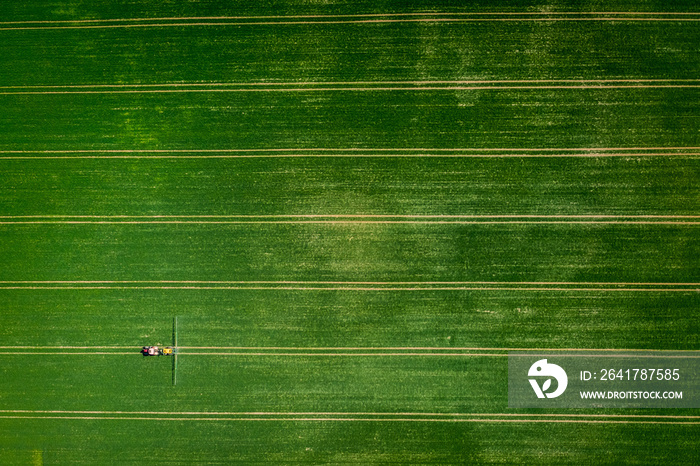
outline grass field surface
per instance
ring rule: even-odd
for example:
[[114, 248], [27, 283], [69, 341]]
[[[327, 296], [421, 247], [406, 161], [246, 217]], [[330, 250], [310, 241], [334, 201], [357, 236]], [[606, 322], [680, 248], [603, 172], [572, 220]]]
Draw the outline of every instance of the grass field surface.
[[[421, 1], [99, 2], [43, 1], [0, 3], [0, 464], [165, 464], [296, 463], [695, 464], [698, 460], [700, 409], [508, 409], [508, 351], [699, 350], [700, 235], [700, 8], [693, 2], [449, 2]], [[178, 317], [177, 380], [172, 359], [141, 357], [141, 346], [173, 344], [173, 318]]]

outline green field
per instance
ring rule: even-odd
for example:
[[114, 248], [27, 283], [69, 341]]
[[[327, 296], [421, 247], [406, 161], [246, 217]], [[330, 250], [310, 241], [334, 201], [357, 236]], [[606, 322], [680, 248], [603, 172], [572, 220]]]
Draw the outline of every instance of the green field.
[[[520, 410], [508, 408], [508, 351], [529, 348], [557, 350], [700, 350], [700, 28], [700, 6], [692, 2], [568, 2], [330, 1], [219, 2], [34, 0], [0, 5], [0, 464], [163, 464], [298, 463], [695, 464], [700, 446], [700, 409]], [[178, 317], [177, 384], [172, 359], [141, 357], [141, 346], [173, 343], [173, 318]]]

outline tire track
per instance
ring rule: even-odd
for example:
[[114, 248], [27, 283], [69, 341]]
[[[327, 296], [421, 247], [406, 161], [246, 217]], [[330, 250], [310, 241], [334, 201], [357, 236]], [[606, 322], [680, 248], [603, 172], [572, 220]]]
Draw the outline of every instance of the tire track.
[[413, 13], [375, 13], [347, 15], [305, 15], [229, 16], [164, 17], [160, 18], [91, 19], [27, 21], [14, 21], [0, 22], [0, 31], [95, 29], [141, 28], [251, 26], [266, 26], [357, 25], [376, 25], [398, 23], [465, 23], [504, 22], [508, 23], [539, 22], [665, 22], [692, 23], [700, 21], [700, 14], [687, 12], [678, 13], [666, 12], [496, 12], [486, 13], [417, 12]]

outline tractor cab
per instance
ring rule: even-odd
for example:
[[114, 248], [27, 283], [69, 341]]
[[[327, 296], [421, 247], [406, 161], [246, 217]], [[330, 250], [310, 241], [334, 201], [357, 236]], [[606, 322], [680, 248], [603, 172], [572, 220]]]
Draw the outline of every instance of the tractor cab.
[[157, 346], [144, 346], [141, 351], [141, 353], [145, 356], [158, 356], [162, 354], [162, 349], [161, 349]]

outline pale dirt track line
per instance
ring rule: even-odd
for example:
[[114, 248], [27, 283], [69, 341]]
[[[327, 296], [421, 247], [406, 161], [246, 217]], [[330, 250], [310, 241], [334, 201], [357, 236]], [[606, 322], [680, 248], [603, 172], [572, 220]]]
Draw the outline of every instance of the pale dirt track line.
[[[507, 354], [489, 353], [409, 353], [405, 352], [395, 353], [320, 353], [316, 352], [312, 353], [291, 352], [287, 353], [273, 352], [205, 352], [203, 353], [193, 352], [187, 353], [178, 353], [179, 356], [185, 355], [208, 356], [266, 356], [289, 357], [293, 356], [306, 357], [312, 356], [321, 357], [376, 357], [407, 356], [412, 357], [421, 356], [466, 357], [507, 357]], [[52, 352], [48, 351], [42, 352], [31, 352], [18, 351], [14, 352], [0, 352], [0, 356], [9, 355], [40, 355], [44, 356], [51, 355], [117, 355], [142, 356], [137, 352]], [[689, 358], [693, 358], [693, 356], [683, 356]]]
[[[186, 352], [177, 354], [180, 356], [184, 355], [211, 356], [274, 356], [289, 357], [293, 356], [308, 357], [387, 357], [402, 356], [415, 357], [420, 356], [433, 357], [437, 356], [448, 357], [507, 357], [507, 354], [491, 353], [429, 353], [425, 352], [411, 353], [406, 352], [386, 353], [320, 353], [316, 352], [312, 353], [291, 352], [287, 353], [275, 352]], [[694, 358], [694, 356], [685, 356], [689, 358]], [[532, 355], [522, 355], [525, 356], [534, 356]], [[15, 353], [19, 355], [24, 353]]]
[[289, 215], [10, 215], [0, 216], [0, 219], [49, 219], [54, 220], [59, 219], [110, 219], [114, 220], [131, 219], [149, 219], [153, 220], [168, 219], [298, 219], [421, 219], [700, 219], [700, 215], [600, 215], [596, 214], [586, 215], [518, 215], [514, 214], [502, 215], [419, 215], [361, 214], [291, 214]]
[[0, 92], [0, 95], [65, 95], [118, 94], [169, 94], [192, 93], [260, 93], [283, 92], [360, 92], [383, 91], [442, 91], [509, 90], [561, 90], [565, 89], [584, 90], [613, 89], [698, 89], [700, 85], [682, 84], [656, 84], [654, 85], [575, 85], [566, 86], [558, 85], [523, 86], [458, 86], [404, 87], [343, 87], [311, 88], [256, 88], [222, 89], [218, 88], [206, 89], [159, 89], [137, 90], [101, 90], [51, 91], [26, 91]]
[[269, 26], [284, 26], [335, 25], [348, 24], [352, 25], [369, 24], [425, 23], [488, 23], [497, 22], [514, 23], [537, 22], [663, 22], [690, 23], [700, 22], [700, 18], [692, 17], [658, 17], [654, 18], [648, 17], [620, 17], [609, 16], [596, 18], [588, 17], [575, 18], [571, 17], [511, 18], [431, 18], [411, 19], [407, 18], [395, 19], [324, 20], [314, 21], [279, 21], [203, 22], [128, 24], [86, 25], [62, 26], [42, 26], [0, 27], [0, 31], [54, 30], [97, 29], [157, 28], [178, 27], [202, 27]]
[[136, 348], [133, 346], [49, 346], [43, 346], [37, 345], [31, 346], [22, 345], [18, 346], [0, 346], [0, 349], [131, 349]]
[[272, 148], [250, 149], [89, 149], [67, 150], [0, 150], [0, 153], [116, 153], [163, 153], [214, 152], [218, 153], [223, 152], [331, 152], [343, 151], [348, 152], [362, 152], [373, 151], [377, 152], [396, 151], [434, 151], [439, 152], [470, 151], [502, 151], [506, 152], [560, 151], [642, 151], [665, 150], [699, 150], [700, 146], [690, 146], [670, 147], [607, 147], [579, 148], [429, 148], [425, 147], [421, 148]]
[[407, 416], [446, 417], [537, 417], [592, 418], [632, 418], [655, 419], [700, 419], [700, 416], [684, 415], [642, 415], [634, 414], [630, 415], [620, 414], [559, 414], [547, 413], [543, 414], [513, 413], [436, 413], [414, 412], [282, 412], [180, 412], [154, 411], [93, 411], [83, 410], [79, 411], [61, 410], [0, 410], [0, 413], [25, 414], [31, 413], [40, 414], [94, 414], [117, 415], [149, 415], [174, 416], [189, 415], [224, 416], [390, 416], [394, 417]]
[[557, 154], [539, 154], [517, 153], [491, 154], [468, 153], [458, 154], [390, 154], [383, 153], [375, 154], [368, 153], [340, 154], [327, 153], [317, 154], [261, 154], [239, 155], [216, 155], [212, 154], [198, 155], [104, 155], [100, 156], [90, 155], [74, 155], [70, 156], [64, 155], [37, 155], [33, 156], [11, 155], [0, 156], [0, 159], [11, 160], [60, 160], [83, 159], [246, 159], [267, 158], [271, 159], [294, 158], [608, 158], [631, 157], [641, 157], [700, 156], [700, 153], [603, 153], [589, 152], [591, 153]]
[[373, 418], [323, 418], [319, 417], [303, 418], [197, 418], [188, 417], [180, 418], [167, 417], [163, 418], [149, 417], [133, 417], [93, 416], [0, 416], [0, 419], [38, 419], [71, 420], [118, 420], [171, 421], [227, 421], [250, 422], [256, 421], [279, 422], [434, 422], [453, 423], [472, 422], [495, 423], [570, 423], [593, 424], [658, 424], [681, 425], [700, 425], [700, 422], [670, 421], [619, 420], [557, 419], [497, 419], [483, 418], [461, 419], [429, 418], [404, 419], [388, 418], [383, 419]]
[[545, 220], [513, 221], [462, 221], [458, 220], [450, 221], [414, 221], [356, 220], [322, 220], [256, 221], [237, 220], [185, 221], [168, 220], [140, 221], [60, 221], [1, 221], [0, 225], [143, 225], [169, 224], [174, 225], [262, 225], [266, 224], [275, 225], [299, 225], [303, 224], [326, 225], [446, 225], [531, 225], [535, 224], [550, 225], [667, 225], [699, 226], [700, 222], [696, 221], [637, 221], [631, 220], [627, 221], [621, 220], [596, 221], [592, 220], [586, 221], [549, 221]]
[[613, 83], [698, 83], [699, 79], [619, 79], [615, 80], [605, 79], [581, 79], [577, 80], [565, 79], [535, 79], [531, 80], [434, 80], [380, 81], [355, 81], [277, 82], [211, 82], [144, 84], [95, 84], [53, 85], [1, 86], [0, 89], [77, 89], [110, 88], [116, 89], [127, 88], [144, 88], [217, 87], [244, 87], [249, 86], [253, 87], [268, 86], [327, 86], [340, 85], [344, 86], [365, 85], [433, 85], [439, 84], [443, 85], [450, 84], [454, 85], [465, 84], [525, 84], [542, 83], [577, 84], [582, 85], [588, 83], [602, 84]]
[[[456, 357], [460, 358], [477, 357], [499, 357], [503, 358], [516, 357], [551, 356], [551, 352], [544, 352], [540, 354], [531, 354], [481, 353], [468, 353], [464, 352], [454, 353], [403, 352], [343, 353], [339, 352], [327, 353], [314, 352], [310, 353], [296, 352], [279, 352], [269, 351], [262, 352], [178, 352], [178, 356], [209, 356], [226, 357], [230, 356], [241, 357], [317, 357], [346, 358], [369, 357], [373, 358], [398, 357]], [[56, 352], [45, 351], [41, 352], [0, 352], [0, 356], [37, 355], [45, 356], [68, 355], [88, 356], [93, 355], [124, 355], [133, 357], [140, 354], [136, 352]], [[682, 355], [647, 355], [646, 354], [632, 354], [594, 355], [594, 357], [649, 359], [700, 359], [700, 356]], [[564, 357], [572, 357], [589, 358], [593, 355], [585, 354], [572, 354]]]
[[[433, 357], [524, 357], [540, 356], [537, 354], [520, 354], [513, 355], [497, 353], [428, 353], [426, 352], [414, 353], [403, 352], [397, 353], [309, 353], [293, 352], [289, 353], [273, 352], [184, 352], [177, 355], [218, 356], [278, 356], [289, 357], [293, 356], [310, 357], [316, 356], [321, 357], [390, 357], [401, 356], [416, 357], [420, 356]], [[593, 357], [600, 358], [605, 357], [614, 358], [627, 357], [651, 359], [700, 359], [700, 356], [654, 355], [648, 355], [633, 354], [629, 355], [596, 355]], [[575, 355], [567, 355], [564, 357], [575, 357], [588, 358], [593, 356], [584, 354], [577, 354]], [[57, 354], [55, 353], [37, 353], [40, 354]], [[544, 352], [541, 356], [549, 356]]]
[[149, 287], [139, 286], [135, 287], [115, 286], [53, 286], [1, 286], [0, 289], [7, 290], [262, 290], [285, 291], [406, 291], [539, 291], [584, 292], [687, 292], [699, 293], [700, 289], [692, 289], [688, 288], [676, 289], [622, 288], [618, 289], [604, 288], [562, 288], [498, 287], [390, 287], [254, 287], [242, 286], [238, 287], [188, 286], [153, 286]]
[[363, 214], [292, 214], [288, 215], [13, 215], [0, 216], [0, 219], [108, 219], [116, 220], [129, 219], [149, 219], [153, 220], [168, 219], [280, 219], [284, 218], [291, 219], [382, 219], [700, 219], [700, 215], [604, 215], [600, 214], [578, 215], [531, 215], [527, 214], [521, 215], [514, 214], [500, 215], [419, 215]]
[[0, 352], [0, 355], [79, 355], [83, 356], [90, 355], [134, 355], [140, 353], [130, 352]]
[[613, 16], [617, 15], [626, 16], [699, 16], [700, 13], [690, 12], [658, 12], [600, 11], [598, 12], [422, 12], [400, 13], [376, 13], [354, 14], [308, 15], [262, 15], [240, 16], [210, 16], [176, 17], [130, 18], [89, 19], [75, 20], [45, 20], [11, 21], [0, 22], [0, 26], [10, 24], [64, 24], [124, 22], [167, 21], [176, 21], [229, 20], [274, 19], [303, 19], [326, 18], [361, 18], [376, 17], [457, 16], [541, 16], [545, 17], [552, 16]]
[[332, 285], [484, 285], [488, 284], [497, 285], [591, 285], [614, 286], [700, 286], [697, 282], [682, 283], [666, 282], [545, 282], [525, 281], [521, 282], [511, 281], [500, 282], [494, 281], [400, 281], [393, 282], [385, 281], [305, 281], [291, 280], [269, 281], [241, 281], [189, 280], [185, 281], [175, 280], [77, 280], [14, 280], [12, 281], [0, 281], [0, 284], [306, 284], [321, 285], [325, 284]]
[[272, 148], [250, 149], [89, 149], [67, 150], [0, 150], [0, 153], [127, 153], [183, 153], [196, 152], [200, 153], [245, 152], [369, 152], [384, 152], [391, 151], [404, 152], [408, 151], [461, 152], [530, 152], [583, 151], [587, 152], [594, 151], [630, 151], [699, 150], [700, 146], [682, 146], [678, 147], [616, 147], [572, 148], [429, 148], [425, 147], [421, 148]]
[[547, 352], [560, 351], [564, 352], [568, 351], [581, 352], [673, 352], [677, 353], [684, 352], [700, 353], [700, 350], [669, 350], [647, 349], [619, 349], [609, 348], [605, 349], [585, 348], [507, 348], [467, 347], [250, 347], [214, 346], [178, 346], [179, 349], [205, 349], [246, 350], [312, 350], [325, 351], [334, 350], [343, 351], [398, 350], [457, 351], [534, 351]]
[[[217, 352], [203, 353], [178, 353], [178, 355], [215, 356], [221, 357], [228, 356], [251, 356], [260, 357], [264, 356], [279, 357], [334, 357], [338, 358], [357, 357], [460, 357], [509, 357], [509, 354], [487, 353], [408, 353], [404, 352], [398, 353], [306, 353], [294, 352], [290, 353], [268, 352], [229, 352], [227, 353]], [[66, 355], [77, 355], [81, 356], [102, 355], [127, 355], [129, 356], [140, 355], [136, 352], [124, 352], [120, 353], [114, 352], [0, 352], [0, 356], [37, 355], [47, 356]], [[594, 357], [609, 357], [613, 358], [628, 357], [652, 359], [700, 359], [700, 356], [674, 356], [626, 355], [597, 355]], [[568, 355], [565, 357], [591, 357], [588, 355]], [[539, 356], [535, 354], [519, 355], [524, 357]], [[542, 356], [548, 356], [548, 354], [542, 354]]]

